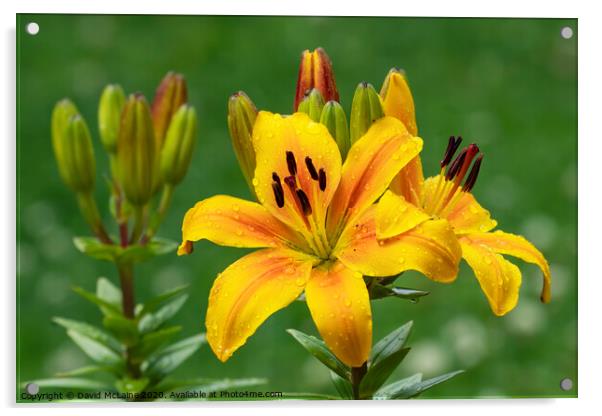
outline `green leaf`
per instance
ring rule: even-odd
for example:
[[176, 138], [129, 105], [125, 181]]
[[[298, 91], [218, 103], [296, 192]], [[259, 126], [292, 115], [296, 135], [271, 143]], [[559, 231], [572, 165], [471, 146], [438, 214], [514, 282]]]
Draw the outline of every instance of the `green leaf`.
[[123, 362], [121, 357], [116, 352], [105, 345], [97, 341], [74, 330], [70, 329], [67, 332], [68, 335], [80, 348], [87, 355], [93, 360], [102, 364], [111, 365], [122, 365]]
[[121, 315], [121, 310], [114, 305], [102, 299], [96, 295], [83, 289], [79, 287], [74, 287], [73, 291], [85, 299], [94, 304], [100, 307], [105, 315]]
[[324, 342], [314, 337], [293, 329], [288, 329], [287, 332], [293, 336], [306, 350], [326, 366], [344, 379], [348, 379], [350, 374], [349, 368], [336, 357], [326, 346]]
[[379, 341], [373, 348], [371, 352], [370, 363], [371, 367], [377, 365], [379, 361], [384, 359], [402, 349], [410, 333], [414, 321], [410, 321], [392, 332]]
[[157, 309], [159, 305], [172, 298], [178, 295], [188, 288], [190, 285], [183, 285], [164, 293], [144, 303], [142, 308], [138, 314], [138, 318], [142, 316]]
[[[100, 277], [97, 281], [96, 288], [96, 296], [106, 302], [114, 306], [114, 309], [121, 311], [122, 306], [122, 294], [120, 289], [114, 285], [111, 281], [104, 277]], [[108, 310], [104, 307], [101, 307], [103, 314], [108, 315], [112, 314], [112, 310]]]
[[103, 317], [103, 326], [107, 329], [127, 346], [133, 346], [138, 342], [139, 336], [137, 325], [133, 320], [117, 315], [111, 315]]
[[417, 395], [429, 389], [454, 377], [459, 374], [464, 373], [464, 370], [459, 370], [452, 372], [439, 376], [419, 382], [419, 392], [415, 395]]
[[410, 349], [408, 348], [404, 348], [389, 355], [377, 361], [369, 367], [368, 371], [362, 380], [360, 386], [360, 396], [363, 398], [370, 398], [375, 391], [382, 386], [405, 357]]
[[373, 396], [373, 400], [403, 399], [411, 397], [419, 392], [419, 385], [422, 379], [422, 374], [419, 373], [395, 382], [385, 386], [378, 390]]
[[172, 337], [181, 331], [181, 326], [173, 326], [161, 330], [145, 334], [140, 341], [132, 350], [132, 355], [141, 360], [142, 360], [169, 341]]
[[52, 321], [68, 330], [71, 330], [79, 333], [96, 341], [111, 349], [119, 354], [122, 350], [121, 344], [112, 336], [101, 329], [87, 323], [59, 317], [53, 317]]
[[119, 392], [124, 393], [137, 393], [142, 392], [146, 388], [150, 381], [148, 378], [144, 378], [134, 379], [128, 377], [115, 381], [115, 386]]
[[118, 257], [121, 247], [115, 245], [105, 244], [101, 242], [95, 237], [75, 237], [73, 240], [75, 247], [81, 252], [95, 259], [114, 262]]
[[160, 238], [154, 238], [153, 240], [145, 245], [131, 245], [121, 251], [119, 258], [119, 262], [129, 262], [133, 263], [145, 261], [153, 257], [169, 253], [174, 251], [178, 248], [178, 243], [174, 241]]
[[334, 371], [330, 371], [331, 379], [337, 391], [342, 399], [349, 400], [353, 399], [353, 390], [352, 385], [349, 380], [341, 377], [336, 373]]
[[22, 388], [31, 383], [37, 384], [41, 388], [60, 388], [71, 389], [94, 390], [101, 390], [103, 391], [112, 390], [112, 386], [106, 383], [100, 381], [83, 378], [68, 377], [64, 378], [53, 378], [33, 380], [22, 383]]
[[141, 333], [146, 333], [155, 330], [168, 320], [172, 318], [180, 309], [184, 304], [188, 298], [188, 294], [182, 294], [153, 313], [149, 313], [143, 316], [139, 321], [138, 328]]
[[429, 294], [429, 292], [420, 290], [407, 288], [397, 287], [387, 287], [377, 283], [370, 286], [370, 299], [379, 299], [389, 297], [395, 297], [403, 299], [407, 299], [413, 301], [417, 301], [421, 297], [425, 296]]
[[144, 373], [155, 379], [159, 379], [170, 373], [201, 347], [206, 341], [205, 334], [200, 334], [182, 340], [163, 349], [154, 354], [142, 364], [142, 369]]
[[57, 377], [72, 377], [93, 374], [101, 372], [114, 373], [116, 368], [109, 366], [99, 366], [93, 365], [91, 366], [86, 366], [71, 370], [57, 373], [56, 374]]

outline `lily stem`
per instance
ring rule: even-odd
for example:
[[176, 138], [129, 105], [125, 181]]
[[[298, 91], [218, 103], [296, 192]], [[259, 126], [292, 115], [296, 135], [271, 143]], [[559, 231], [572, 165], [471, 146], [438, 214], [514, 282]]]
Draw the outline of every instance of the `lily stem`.
[[[122, 263], [118, 265], [122, 294], [122, 305], [123, 313], [126, 318], [131, 320], [135, 319], [135, 295], [134, 286], [133, 265], [130, 263]], [[125, 353], [126, 367], [129, 374], [132, 378], [139, 378], [141, 374], [139, 366], [132, 361], [132, 353], [130, 347], [127, 347]]]
[[172, 200], [174, 187], [169, 184], [164, 184], [163, 190], [158, 208], [154, 215], [152, 217], [145, 233], [141, 240], [141, 244], [145, 244], [150, 241], [157, 231], [164, 219], [167, 211], [168, 210]]
[[354, 400], [360, 400], [360, 385], [363, 378], [367, 372], [367, 362], [365, 362], [359, 367], [351, 367], [351, 380]]

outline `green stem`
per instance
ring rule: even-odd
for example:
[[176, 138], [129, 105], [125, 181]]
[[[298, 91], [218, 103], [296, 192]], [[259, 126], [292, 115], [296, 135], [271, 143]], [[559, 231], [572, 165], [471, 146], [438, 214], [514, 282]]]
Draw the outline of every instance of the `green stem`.
[[[118, 268], [122, 293], [122, 306], [123, 314], [126, 318], [131, 320], [135, 319], [135, 291], [134, 284], [133, 267], [132, 263], [119, 263]], [[129, 374], [132, 378], [139, 378], [141, 375], [140, 367], [133, 362], [132, 355], [130, 347], [127, 347], [125, 353], [126, 367]]]
[[164, 219], [167, 212], [171, 204], [174, 189], [173, 185], [165, 184], [163, 190], [159, 206], [157, 210], [150, 221], [149, 225], [145, 234], [142, 239], [141, 243], [144, 244], [151, 240], [153, 238]]
[[144, 226], [144, 206], [134, 206], [134, 225], [131, 236], [130, 240], [130, 244], [136, 244], [140, 238], [142, 234]]
[[359, 367], [351, 367], [351, 380], [353, 392], [353, 396], [354, 400], [360, 400], [360, 385], [363, 378], [367, 372], [367, 362], [365, 362]]
[[90, 226], [92, 230], [99, 240], [105, 244], [113, 244], [113, 242], [106, 231], [102, 222], [96, 202], [91, 193], [78, 193], [77, 196], [78, 205], [83, 216]]

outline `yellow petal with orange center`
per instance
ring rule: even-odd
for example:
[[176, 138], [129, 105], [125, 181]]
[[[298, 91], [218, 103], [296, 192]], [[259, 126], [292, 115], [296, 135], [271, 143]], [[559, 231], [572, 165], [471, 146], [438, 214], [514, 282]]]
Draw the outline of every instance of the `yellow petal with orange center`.
[[348, 224], [338, 243], [333, 254], [350, 268], [368, 276], [392, 276], [407, 270], [417, 270], [433, 280], [445, 283], [451, 282], [456, 278], [461, 257], [461, 249], [450, 225], [446, 220], [429, 220], [402, 234], [392, 238], [382, 240], [378, 240], [376, 234], [376, 207], [373, 206], [358, 220]]
[[485, 245], [477, 242], [466, 236], [459, 239], [461, 245], [464, 258], [473, 270], [482, 290], [488, 299], [491, 308], [494, 314], [498, 316], [504, 315], [513, 309], [517, 305], [521, 280], [521, 272], [516, 266], [508, 261]]
[[[283, 222], [300, 231], [308, 231], [306, 217], [299, 208], [299, 202], [294, 192], [285, 183], [285, 178], [292, 175], [287, 158], [287, 152], [291, 153], [296, 168], [295, 187], [302, 190], [306, 195], [311, 206], [313, 216], [317, 217], [317, 222], [323, 224], [326, 210], [340, 181], [341, 169], [341, 157], [336, 143], [324, 125], [314, 122], [305, 113], [296, 113], [290, 116], [283, 116], [263, 111], [257, 117], [253, 131], [253, 143], [256, 155], [257, 165], [253, 181], [258, 199], [270, 213]], [[273, 188], [275, 173], [278, 177], [284, 192], [284, 207], [278, 207]], [[312, 176], [307, 159], [309, 159], [316, 173], [324, 172], [324, 190], [320, 189], [320, 181]]]
[[403, 233], [430, 219], [430, 217], [420, 209], [406, 200], [404, 197], [396, 194], [391, 191], [386, 191], [377, 203], [376, 218], [376, 234], [378, 239], [386, 239]]
[[[476, 232], [486, 232], [496, 227], [497, 223], [490, 215], [490, 212], [484, 208], [479, 204], [471, 193], [462, 192], [461, 196], [453, 202], [453, 206], [442, 211], [442, 217], [446, 218], [451, 224], [457, 234], [464, 234]], [[440, 175], [429, 178], [425, 180], [423, 198], [426, 203], [433, 204], [433, 200], [437, 191], [442, 189], [439, 184]], [[440, 183], [447, 183], [444, 179]]]
[[189, 254], [192, 250], [192, 242], [206, 239], [220, 245], [235, 247], [255, 248], [260, 247], [296, 247], [308, 250], [305, 242], [299, 234], [275, 218], [260, 204], [225, 195], [217, 195], [199, 202], [186, 213], [182, 227], [182, 243], [178, 251], [178, 255]]
[[293, 302], [303, 291], [310, 276], [312, 265], [315, 259], [290, 250], [278, 249], [263, 249], [243, 257], [224, 270], [216, 279], [210, 293], [206, 318], [207, 340], [218, 359], [225, 361], [241, 346], [269, 316]]
[[474, 244], [478, 244], [484, 246], [497, 253], [514, 256], [519, 258], [526, 262], [537, 265], [541, 270], [543, 274], [543, 286], [540, 297], [543, 302], [548, 303], [551, 299], [551, 274], [549, 265], [542, 253], [531, 243], [522, 236], [511, 234], [499, 230], [489, 233], [473, 233], [466, 236], [466, 239], [471, 241]]
[[361, 274], [353, 271], [340, 262], [336, 261], [319, 266], [313, 270], [305, 291], [307, 304], [320, 334], [331, 351], [344, 363], [353, 367], [360, 367], [368, 358], [370, 353], [372, 338], [372, 320], [369, 294]]
[[400, 121], [391, 117], [384, 117], [374, 123], [363, 137], [353, 144], [343, 165], [341, 181], [329, 208], [328, 215], [327, 229], [330, 235], [337, 235], [347, 222], [356, 219], [380, 197], [388, 187], [394, 176], [411, 160], [418, 155], [422, 148], [422, 140], [409, 134], [406, 129]]

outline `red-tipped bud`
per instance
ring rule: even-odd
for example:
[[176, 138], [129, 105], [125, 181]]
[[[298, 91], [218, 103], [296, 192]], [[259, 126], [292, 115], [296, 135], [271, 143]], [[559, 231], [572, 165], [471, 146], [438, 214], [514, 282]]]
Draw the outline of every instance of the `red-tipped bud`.
[[325, 103], [332, 100], [339, 102], [339, 94], [337, 89], [331, 60], [322, 48], [317, 48], [312, 52], [305, 50], [302, 54], [300, 63], [294, 103], [294, 111], [296, 112], [300, 103], [305, 96], [306, 92], [312, 89], [317, 89], [322, 95]]
[[151, 108], [152, 118], [155, 134], [159, 150], [162, 146], [166, 134], [172, 117], [181, 106], [187, 102], [187, 85], [184, 77], [180, 74], [172, 72], [168, 72], [159, 85], [156, 91]]

